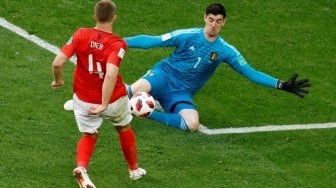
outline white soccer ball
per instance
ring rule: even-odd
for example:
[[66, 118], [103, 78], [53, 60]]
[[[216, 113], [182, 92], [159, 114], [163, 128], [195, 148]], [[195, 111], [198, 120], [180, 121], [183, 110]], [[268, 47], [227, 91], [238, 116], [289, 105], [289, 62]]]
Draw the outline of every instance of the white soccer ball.
[[148, 116], [154, 111], [155, 107], [155, 101], [154, 99], [149, 93], [145, 92], [138, 92], [133, 95], [130, 100], [132, 114], [138, 117], [146, 117]]

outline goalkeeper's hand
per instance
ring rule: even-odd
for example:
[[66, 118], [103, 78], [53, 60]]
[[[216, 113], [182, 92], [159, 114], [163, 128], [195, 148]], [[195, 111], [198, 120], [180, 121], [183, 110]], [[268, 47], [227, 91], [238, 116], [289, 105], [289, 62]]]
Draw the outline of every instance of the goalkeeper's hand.
[[310, 84], [308, 79], [296, 80], [298, 76], [299, 75], [295, 73], [287, 80], [289, 81], [283, 81], [279, 80], [277, 86], [278, 89], [284, 90], [291, 93], [295, 94], [302, 98], [304, 98], [304, 95], [309, 93], [309, 92], [306, 87], [310, 87]]

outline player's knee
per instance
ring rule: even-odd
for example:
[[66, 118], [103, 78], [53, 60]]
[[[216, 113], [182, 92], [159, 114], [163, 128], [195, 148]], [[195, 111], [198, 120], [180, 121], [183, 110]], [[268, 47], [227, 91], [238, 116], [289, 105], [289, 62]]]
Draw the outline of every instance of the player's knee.
[[132, 129], [130, 124], [128, 124], [124, 126], [115, 126], [115, 128], [117, 131], [119, 133], [124, 132], [129, 130], [127, 129]]
[[131, 95], [132, 95], [138, 92], [142, 91], [146, 92], [150, 92], [151, 90], [151, 84], [145, 79], [142, 78], [138, 80], [129, 87], [129, 91]]
[[190, 119], [186, 121], [186, 123], [190, 132], [193, 132], [198, 130], [200, 124], [198, 120], [191, 119], [190, 121]]
[[176, 107], [179, 112], [180, 116], [181, 115], [188, 127], [188, 130], [191, 132], [197, 131], [199, 127], [200, 123], [199, 122], [199, 116], [197, 111], [194, 106], [190, 101], [190, 103], [186, 102], [188, 103], [181, 103]]
[[98, 131], [94, 133], [90, 133], [84, 132], [83, 135], [85, 137], [92, 137], [96, 139], [97, 139], [99, 135]]

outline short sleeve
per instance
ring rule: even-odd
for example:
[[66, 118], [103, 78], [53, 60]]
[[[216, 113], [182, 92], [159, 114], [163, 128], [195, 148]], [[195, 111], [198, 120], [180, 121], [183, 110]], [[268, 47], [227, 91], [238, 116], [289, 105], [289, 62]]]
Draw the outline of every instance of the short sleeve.
[[75, 52], [75, 46], [77, 45], [75, 45], [79, 38], [80, 34], [80, 30], [77, 30], [73, 35], [62, 48], [61, 51], [69, 58], [73, 56]]
[[121, 63], [122, 59], [123, 61], [124, 55], [125, 55], [127, 50], [127, 46], [125, 42], [123, 41], [121, 42], [119, 42], [113, 47], [111, 52], [107, 60], [107, 63], [111, 63], [119, 67]]

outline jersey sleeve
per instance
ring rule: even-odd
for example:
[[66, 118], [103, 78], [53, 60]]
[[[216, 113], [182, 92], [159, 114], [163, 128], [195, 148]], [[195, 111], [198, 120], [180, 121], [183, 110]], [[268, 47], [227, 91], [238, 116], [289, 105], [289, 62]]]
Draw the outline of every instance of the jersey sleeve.
[[193, 33], [198, 32], [194, 29], [179, 29], [181, 30], [176, 30], [171, 32], [156, 36], [145, 35], [141, 35], [130, 37], [124, 38], [130, 48], [143, 48], [143, 49], [159, 47], [176, 47], [181, 43], [183, 43], [184, 39], [188, 37], [190, 33]]
[[188, 40], [188, 38], [196, 33], [200, 32], [198, 31], [200, 30], [192, 28], [190, 29], [182, 29], [176, 30], [172, 32], [165, 34], [161, 36], [163, 41], [164, 41], [163, 46], [169, 47], [173, 47], [173, 46], [177, 47], [184, 43]]
[[69, 58], [70, 58], [74, 55], [75, 51], [75, 45], [78, 41], [80, 36], [80, 30], [77, 30], [67, 42], [62, 48], [61, 51]]
[[124, 56], [127, 50], [127, 46], [126, 43], [122, 42], [119, 43], [113, 47], [112, 51], [109, 56], [107, 60], [107, 63], [111, 63], [117, 66], [118, 67], [119, 67]]
[[277, 86], [278, 79], [275, 78], [267, 74], [262, 72], [255, 69], [251, 66], [237, 49], [232, 46], [229, 46], [230, 54], [226, 60], [227, 63], [235, 70], [251, 81], [257, 84], [269, 87], [276, 88]]
[[138, 36], [128, 37], [124, 38], [128, 46], [128, 47], [133, 48], [140, 48], [144, 49], [157, 47], [161, 47], [163, 44], [163, 42], [161, 36], [140, 35], [139, 35]]
[[273, 88], [277, 88], [278, 79], [275, 78], [267, 74], [257, 70], [252, 67], [248, 64], [245, 64], [242, 68], [242, 75], [243, 75], [251, 81], [258, 84], [265, 86], [271, 87]]

